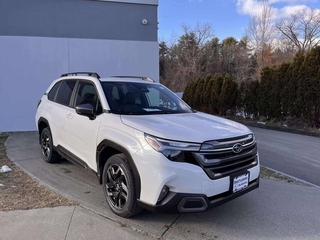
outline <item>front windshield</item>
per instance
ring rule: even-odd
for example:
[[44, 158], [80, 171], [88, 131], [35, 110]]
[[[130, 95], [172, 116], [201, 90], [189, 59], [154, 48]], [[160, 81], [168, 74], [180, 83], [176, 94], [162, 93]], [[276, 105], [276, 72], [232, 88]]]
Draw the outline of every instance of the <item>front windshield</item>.
[[101, 82], [102, 86], [111, 110], [113, 113], [120, 114], [134, 114], [138, 115], [157, 114], [186, 113], [192, 112], [192, 109], [173, 93], [165, 87], [163, 85], [150, 83], [122, 82]]

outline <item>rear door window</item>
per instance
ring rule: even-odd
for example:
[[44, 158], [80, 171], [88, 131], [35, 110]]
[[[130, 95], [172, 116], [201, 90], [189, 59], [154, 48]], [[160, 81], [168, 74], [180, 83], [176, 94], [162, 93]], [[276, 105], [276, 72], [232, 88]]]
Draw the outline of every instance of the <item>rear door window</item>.
[[63, 81], [60, 88], [58, 93], [57, 94], [56, 98], [56, 102], [66, 106], [69, 106], [70, 101], [73, 90], [75, 86], [76, 82], [75, 80], [65, 80], [67, 81]]

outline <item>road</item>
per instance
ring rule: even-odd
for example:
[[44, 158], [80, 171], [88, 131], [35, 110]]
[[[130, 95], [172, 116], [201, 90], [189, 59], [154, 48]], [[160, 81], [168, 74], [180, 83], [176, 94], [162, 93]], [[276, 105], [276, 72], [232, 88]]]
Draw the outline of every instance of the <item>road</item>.
[[[123, 219], [113, 214], [106, 204], [101, 186], [94, 175], [76, 165], [63, 161], [58, 164], [48, 164], [42, 160], [38, 143], [37, 133], [33, 132], [11, 134], [6, 142], [7, 153], [11, 160], [15, 161], [21, 168], [58, 193], [77, 202], [82, 206], [96, 214], [103, 216], [105, 221], [110, 221], [129, 228], [153, 239], [201, 239], [205, 240], [214, 239], [292, 239], [319, 239], [320, 233], [320, 207], [319, 203], [320, 195], [320, 188], [310, 187], [263, 179], [258, 189], [216, 208], [203, 213], [193, 214], [158, 214], [146, 211], [130, 219]], [[270, 159], [271, 149], [288, 151], [286, 147], [271, 147], [273, 143], [286, 145], [289, 139], [284, 140], [281, 136], [271, 132], [252, 129], [256, 132], [262, 154], [263, 161]], [[263, 135], [274, 137], [277, 141], [267, 141], [267, 147], [263, 146], [264, 142]], [[288, 155], [277, 153], [284, 158]], [[296, 136], [289, 135], [290, 139]], [[315, 141], [312, 137], [311, 143]], [[271, 156], [275, 157], [275, 152]]]
[[268, 167], [303, 180], [316, 185], [320, 187], [320, 138], [284, 132], [250, 127], [250, 128], [254, 133], [257, 139], [261, 165]]

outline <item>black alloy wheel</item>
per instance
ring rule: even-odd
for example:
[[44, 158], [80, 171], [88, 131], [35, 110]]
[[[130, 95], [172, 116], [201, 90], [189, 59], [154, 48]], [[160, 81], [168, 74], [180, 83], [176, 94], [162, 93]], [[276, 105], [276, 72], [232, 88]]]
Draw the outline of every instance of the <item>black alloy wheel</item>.
[[54, 152], [53, 145], [52, 136], [49, 128], [48, 127], [43, 129], [40, 136], [40, 140], [42, 156], [44, 160], [45, 161], [49, 163], [54, 163], [59, 161], [60, 160], [60, 156], [55, 150]]
[[103, 176], [103, 183], [105, 196], [108, 204], [111, 210], [116, 214], [122, 217], [128, 218], [133, 216], [139, 213], [142, 209], [138, 206], [136, 196], [135, 189], [134, 176], [130, 166], [126, 159], [125, 155], [121, 154], [117, 154], [110, 157], [107, 161], [104, 167]]
[[107, 179], [106, 188], [109, 199], [111, 203], [115, 208], [120, 209], [124, 208], [124, 207], [128, 200], [128, 181], [126, 177], [122, 168], [117, 165], [112, 164], [107, 170]]

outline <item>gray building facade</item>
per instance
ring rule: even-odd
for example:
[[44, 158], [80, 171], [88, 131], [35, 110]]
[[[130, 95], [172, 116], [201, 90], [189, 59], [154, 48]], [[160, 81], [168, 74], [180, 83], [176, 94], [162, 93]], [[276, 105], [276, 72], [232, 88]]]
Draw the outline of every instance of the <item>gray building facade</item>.
[[149, 76], [157, 81], [159, 80], [158, 47], [157, 35], [158, 27], [157, 10], [158, 0], [120, 0], [116, 1], [78, 0], [0, 0], [0, 132], [15, 131], [31, 131], [36, 129], [34, 118], [37, 102], [51, 82], [65, 72], [82, 71], [98, 72], [100, 76], [127, 75]]

